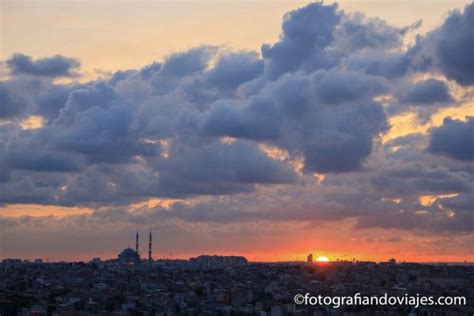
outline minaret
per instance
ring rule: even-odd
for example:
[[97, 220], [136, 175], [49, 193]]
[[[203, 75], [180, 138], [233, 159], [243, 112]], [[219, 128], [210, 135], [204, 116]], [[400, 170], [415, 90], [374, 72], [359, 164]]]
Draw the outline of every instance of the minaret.
[[136, 236], [136, 240], [135, 249], [138, 255], [139, 253], [139, 231], [137, 230]]
[[151, 264], [152, 261], [152, 233], [150, 228], [149, 236], [148, 253], [148, 259]]

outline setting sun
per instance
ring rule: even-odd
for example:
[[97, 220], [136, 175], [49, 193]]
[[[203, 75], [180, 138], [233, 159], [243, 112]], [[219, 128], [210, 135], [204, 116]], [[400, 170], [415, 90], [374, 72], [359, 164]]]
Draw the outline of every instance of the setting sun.
[[318, 256], [316, 260], [318, 262], [329, 262], [329, 259], [325, 256]]

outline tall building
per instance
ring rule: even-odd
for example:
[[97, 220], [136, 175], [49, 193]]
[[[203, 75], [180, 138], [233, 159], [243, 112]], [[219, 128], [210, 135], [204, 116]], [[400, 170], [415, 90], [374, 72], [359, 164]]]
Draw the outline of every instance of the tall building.
[[313, 254], [309, 254], [307, 257], [307, 263], [309, 264], [313, 264]]

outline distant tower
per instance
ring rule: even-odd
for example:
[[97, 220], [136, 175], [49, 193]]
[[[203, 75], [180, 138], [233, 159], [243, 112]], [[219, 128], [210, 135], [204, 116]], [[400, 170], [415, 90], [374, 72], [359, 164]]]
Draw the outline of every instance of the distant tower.
[[138, 255], [139, 253], [139, 231], [137, 230], [136, 236], [136, 240], [135, 249]]
[[151, 264], [152, 258], [152, 233], [150, 228], [149, 236], [148, 253], [148, 259]]
[[311, 265], [312, 263], [313, 265], [313, 254], [309, 254], [307, 257], [307, 263]]

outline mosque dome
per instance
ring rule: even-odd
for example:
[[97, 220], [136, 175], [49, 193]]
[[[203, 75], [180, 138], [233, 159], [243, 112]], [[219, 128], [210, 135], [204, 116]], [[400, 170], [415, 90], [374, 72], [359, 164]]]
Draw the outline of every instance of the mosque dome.
[[138, 261], [140, 260], [139, 254], [133, 249], [129, 247], [125, 249], [118, 255], [118, 259], [120, 260], [129, 262]]

